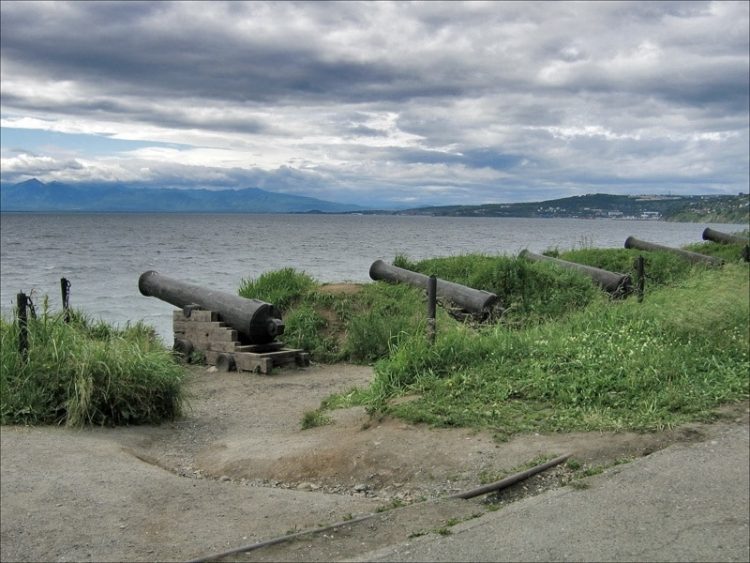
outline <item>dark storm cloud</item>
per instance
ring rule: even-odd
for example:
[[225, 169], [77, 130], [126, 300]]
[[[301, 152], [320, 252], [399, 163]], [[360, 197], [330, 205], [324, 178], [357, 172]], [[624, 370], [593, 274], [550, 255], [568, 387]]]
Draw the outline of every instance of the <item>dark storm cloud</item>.
[[[388, 99], [395, 100], [411, 97], [458, 94], [458, 86], [438, 84], [418, 79], [405, 69], [371, 60], [364, 61], [348, 60], [345, 55], [329, 56], [312, 33], [296, 33], [292, 28], [282, 41], [267, 42], [250, 34], [226, 34], [226, 28], [233, 6], [221, 5], [220, 19], [203, 18], [198, 6], [191, 18], [179, 13], [186, 7], [162, 3], [75, 2], [59, 8], [49, 17], [50, 6], [32, 4], [3, 9], [2, 29], [4, 55], [18, 65], [55, 80], [75, 78], [101, 90], [136, 95], [167, 95], [247, 102], [282, 102], [306, 97], [348, 101]], [[251, 4], [242, 16], [253, 19], [255, 15]]]
[[[110, 160], [70, 160], [66, 155], [57, 170], [61, 176], [69, 163], [88, 162], [84, 171], [69, 166], [72, 179], [79, 173], [190, 183], [192, 174], [211, 185], [246, 185], [249, 182], [291, 191], [311, 190], [311, 196], [365, 197], [367, 189], [399, 201], [421, 196], [445, 199], [519, 197], [519, 189], [544, 195], [557, 184], [561, 194], [582, 189], [700, 189], [731, 192], [748, 188], [748, 104], [750, 103], [748, 4], [746, 2], [1, 2], [2, 112], [5, 125], [185, 145], [193, 149], [135, 152], [113, 156]], [[33, 163], [40, 163], [40, 174], [58, 165], [28, 158], [24, 162], [4, 149], [4, 164], [33, 174]]]

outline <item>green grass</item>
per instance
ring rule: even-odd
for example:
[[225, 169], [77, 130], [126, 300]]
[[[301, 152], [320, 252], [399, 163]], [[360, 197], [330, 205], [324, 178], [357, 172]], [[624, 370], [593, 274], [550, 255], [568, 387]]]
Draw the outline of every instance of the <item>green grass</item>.
[[266, 273], [256, 279], [244, 280], [239, 292], [242, 296], [267, 301], [284, 310], [285, 331], [283, 339], [288, 346], [308, 350], [314, 361], [329, 363], [344, 361], [363, 363], [372, 362], [386, 355], [408, 334], [412, 334], [418, 329], [425, 306], [423, 297], [418, 290], [405, 285], [367, 284], [350, 294], [332, 294], [326, 291], [324, 286], [303, 273], [288, 268], [280, 271]]
[[637, 278], [635, 263], [638, 256], [644, 256], [644, 270], [646, 278], [646, 291], [674, 283], [689, 276], [694, 269], [691, 264], [678, 256], [667, 252], [642, 251], [635, 249], [609, 249], [583, 248], [560, 253], [550, 252], [551, 255], [557, 254], [561, 259], [624, 274], [630, 274], [634, 282]]
[[303, 430], [326, 425], [333, 423], [333, 419], [322, 411], [319, 408], [318, 410], [306, 411], [303, 416], [301, 423], [301, 427]]
[[452, 257], [429, 259], [411, 263], [405, 256], [398, 256], [393, 264], [415, 271], [478, 289], [495, 293], [505, 311], [502, 318], [504, 324], [513, 326], [534, 324], [562, 317], [572, 311], [586, 306], [594, 300], [601, 298], [601, 294], [588, 277], [576, 271], [566, 270], [545, 262], [532, 262], [514, 257], [478, 255], [464, 255]]
[[182, 369], [176, 364], [171, 355], [157, 340], [152, 329], [140, 323], [120, 329], [99, 321], [92, 321], [79, 312], [74, 312], [70, 323], [63, 322], [62, 315], [48, 313], [46, 306], [38, 319], [29, 319], [28, 357], [25, 361], [18, 350], [18, 323], [0, 320], [0, 423], [5, 424], [65, 424], [70, 426], [156, 423], [174, 418], [180, 414]]
[[[367, 389], [353, 389], [325, 400], [318, 411], [362, 404], [375, 416], [391, 415], [432, 425], [486, 428], [501, 440], [522, 432], [589, 430], [654, 430], [690, 421], [711, 419], [717, 406], [748, 397], [748, 315], [748, 264], [726, 258], [738, 248], [703, 242], [696, 250], [723, 258], [728, 262], [721, 270], [692, 265], [670, 253], [584, 247], [565, 252], [549, 251], [563, 259], [633, 275], [636, 256], [643, 255], [646, 263], [646, 298], [643, 304], [633, 299], [614, 301], [585, 275], [550, 264], [502, 256], [469, 255], [412, 262], [402, 255], [393, 262], [399, 266], [496, 293], [506, 311], [502, 318], [483, 324], [456, 321], [439, 307], [436, 342], [430, 346], [425, 336], [425, 297], [423, 292], [402, 284], [371, 283], [352, 293], [330, 294], [325, 287], [289, 269], [282, 275], [299, 280], [280, 283], [287, 288], [286, 344], [308, 348], [317, 362], [353, 361], [375, 363], [375, 379]], [[406, 393], [417, 399], [397, 403], [390, 400]], [[245, 286], [264, 287], [264, 281]], [[264, 298], [251, 292], [248, 297]]]
[[285, 268], [280, 270], [268, 272], [255, 279], [242, 279], [238, 295], [248, 298], [256, 299], [273, 304], [283, 312], [285, 312], [308, 291], [318, 284], [310, 275], [289, 268]]
[[745, 245], [741, 244], [723, 244], [712, 242], [701, 242], [692, 244], [685, 247], [688, 250], [717, 257], [723, 259], [726, 263], [739, 262], [742, 258], [742, 253]]
[[[467, 426], [497, 429], [507, 434], [531, 431], [654, 429], [707, 416], [719, 404], [748, 396], [748, 267], [728, 266], [722, 271], [699, 271], [676, 286], [651, 292], [646, 306], [631, 300], [621, 303], [598, 302], [559, 321], [515, 331], [499, 325], [477, 331], [461, 326], [441, 330], [433, 347], [417, 334], [376, 365], [376, 377], [366, 402], [372, 410], [384, 410], [412, 421], [444, 426]], [[390, 407], [387, 399], [404, 392], [421, 394], [421, 399]]]

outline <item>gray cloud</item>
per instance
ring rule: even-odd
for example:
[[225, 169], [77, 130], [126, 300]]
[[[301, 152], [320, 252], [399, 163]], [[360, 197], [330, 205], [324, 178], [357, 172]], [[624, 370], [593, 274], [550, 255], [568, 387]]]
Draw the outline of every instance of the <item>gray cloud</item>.
[[[749, 19], [747, 2], [492, 2], [488, 3], [228, 2], [3, 2], [0, 6], [2, 112], [5, 126], [42, 127], [161, 143], [183, 143], [194, 150], [124, 154], [94, 160], [83, 154], [58, 168], [37, 158], [39, 177], [80, 180], [99, 175], [121, 180], [233, 187], [256, 186], [351, 201], [377, 196], [378, 201], [421, 199], [430, 203], [527, 199], [585, 191], [708, 191], [733, 193], [748, 188]], [[3, 181], [19, 176], [17, 155], [3, 159]], [[34, 175], [33, 160], [26, 161], [23, 174]]]

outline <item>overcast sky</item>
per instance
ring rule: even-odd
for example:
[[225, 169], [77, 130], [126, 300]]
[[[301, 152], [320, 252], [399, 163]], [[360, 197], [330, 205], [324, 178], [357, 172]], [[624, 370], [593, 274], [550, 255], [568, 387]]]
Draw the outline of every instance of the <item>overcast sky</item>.
[[0, 2], [2, 150], [2, 181], [15, 182], [31, 178], [69, 182], [113, 181], [169, 187], [260, 188], [352, 203], [399, 205], [533, 201], [587, 193], [747, 193], [749, 181], [749, 2], [469, 2], [390, 3], [386, 2], [206, 2]]

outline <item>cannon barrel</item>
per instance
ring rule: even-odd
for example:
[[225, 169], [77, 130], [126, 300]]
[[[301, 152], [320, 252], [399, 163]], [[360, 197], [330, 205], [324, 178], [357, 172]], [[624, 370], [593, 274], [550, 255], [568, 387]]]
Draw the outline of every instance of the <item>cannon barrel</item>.
[[591, 278], [604, 290], [616, 296], [623, 296], [629, 294], [632, 290], [632, 281], [630, 275], [611, 272], [603, 269], [563, 260], [543, 255], [536, 254], [527, 250], [523, 250], [518, 256], [534, 261], [543, 261], [556, 264], [564, 268], [579, 271], [587, 275]]
[[[498, 299], [496, 295], [487, 291], [474, 289], [463, 285], [443, 280], [438, 278], [436, 292], [438, 298], [447, 300], [460, 307], [466, 312], [476, 315], [483, 315], [489, 312]], [[376, 260], [371, 266], [369, 272], [371, 279], [406, 283], [426, 290], [429, 278], [425, 275], [385, 263], [381, 260]]]
[[625, 248], [630, 248], [651, 251], [664, 251], [672, 253], [681, 257], [695, 264], [702, 264], [715, 267], [720, 267], [724, 261], [718, 258], [690, 251], [661, 245], [640, 240], [630, 235], [624, 243]]
[[746, 245], [750, 242], [747, 238], [735, 235], [724, 233], [707, 227], [703, 232], [702, 235], [703, 240], [711, 241], [726, 244], [741, 244]]
[[184, 308], [194, 305], [217, 313], [222, 321], [245, 336], [254, 344], [263, 344], [271, 342], [284, 332], [284, 325], [279, 311], [272, 304], [210, 289], [187, 283], [162, 275], [155, 271], [147, 271], [140, 276], [138, 284], [140, 292], [146, 296], [156, 297], [177, 307]]

